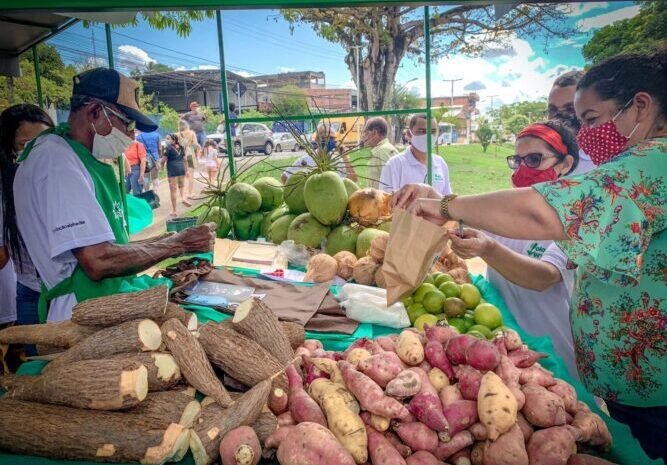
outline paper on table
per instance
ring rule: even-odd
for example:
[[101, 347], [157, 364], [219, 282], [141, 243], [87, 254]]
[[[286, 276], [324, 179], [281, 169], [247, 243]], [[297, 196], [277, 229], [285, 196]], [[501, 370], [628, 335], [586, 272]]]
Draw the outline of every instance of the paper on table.
[[444, 248], [447, 238], [446, 230], [428, 221], [409, 213], [404, 210], [396, 209], [393, 214], [390, 235], [384, 258], [383, 271], [386, 280], [387, 298], [387, 306], [391, 306], [403, 297], [419, 286]]

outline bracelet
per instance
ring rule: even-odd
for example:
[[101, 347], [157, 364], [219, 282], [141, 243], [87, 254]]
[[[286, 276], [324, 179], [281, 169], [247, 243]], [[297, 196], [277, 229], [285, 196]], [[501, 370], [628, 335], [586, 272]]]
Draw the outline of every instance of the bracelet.
[[451, 201], [458, 197], [456, 194], [450, 194], [443, 197], [440, 202], [440, 213], [443, 218], [447, 220], [453, 220], [449, 212], [449, 205]]

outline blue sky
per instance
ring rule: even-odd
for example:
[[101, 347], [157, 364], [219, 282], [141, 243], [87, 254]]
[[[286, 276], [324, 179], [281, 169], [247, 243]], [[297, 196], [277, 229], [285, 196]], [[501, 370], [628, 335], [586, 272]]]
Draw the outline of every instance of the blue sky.
[[[490, 105], [490, 96], [494, 94], [494, 105], [521, 100], [533, 100], [545, 97], [551, 82], [559, 74], [569, 69], [583, 67], [584, 61], [580, 50], [596, 29], [617, 20], [634, 16], [639, 10], [633, 2], [601, 2], [597, 3], [573, 3], [568, 5], [568, 23], [579, 27], [581, 33], [566, 39], [550, 39], [546, 44], [543, 38], [529, 39], [513, 37], [503, 47], [503, 51], [491, 57], [470, 57], [458, 55], [432, 62], [432, 96], [450, 96], [451, 85], [441, 79], [462, 78], [455, 85], [455, 95], [474, 91], [480, 94], [482, 109]], [[276, 11], [269, 10], [223, 11], [223, 24], [226, 60], [229, 69], [248, 76], [298, 70], [322, 71], [326, 73], [328, 87], [338, 88], [355, 86], [343, 60], [345, 53], [342, 47], [318, 37], [308, 25], [299, 25], [291, 34], [289, 26]], [[186, 38], [180, 38], [172, 31], [154, 31], [145, 24], [114, 29], [113, 40], [116, 60], [126, 72], [131, 68], [153, 61], [170, 65], [177, 69], [217, 68], [218, 50], [215, 19], [195, 23], [192, 34]], [[103, 27], [95, 26], [87, 29], [77, 26], [52, 40], [68, 61], [79, 62], [97, 59], [100, 64], [105, 64], [106, 49]], [[398, 73], [397, 82], [402, 83], [415, 79], [407, 85], [419, 95], [424, 95], [424, 66], [405, 58]]]

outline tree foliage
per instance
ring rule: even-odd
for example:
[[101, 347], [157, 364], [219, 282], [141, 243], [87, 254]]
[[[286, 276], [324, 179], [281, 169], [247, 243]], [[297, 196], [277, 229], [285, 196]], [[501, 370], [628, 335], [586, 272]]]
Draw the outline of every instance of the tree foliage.
[[509, 120], [516, 115], [521, 115], [531, 122], [544, 120], [546, 118], [547, 104], [546, 100], [540, 100], [536, 101], [527, 101], [517, 102], [510, 104], [503, 105], [493, 111], [490, 115], [495, 125], [500, 125], [507, 126]]
[[667, 0], [640, 2], [640, 13], [635, 17], [615, 22], [596, 31], [589, 42], [584, 46], [582, 52], [585, 59], [594, 64], [621, 53], [647, 53], [656, 51], [662, 47], [667, 46]]
[[486, 152], [488, 147], [491, 143], [496, 132], [490, 125], [488, 121], [484, 118], [480, 118], [478, 122], [478, 127], [475, 134], [476, 134], [477, 138], [482, 146], [484, 152]]
[[[421, 104], [421, 101], [417, 95], [411, 90], [404, 86], [395, 86], [391, 95], [390, 108], [397, 109], [404, 109], [419, 108]], [[391, 120], [394, 127], [393, 141], [397, 141], [400, 140], [401, 130], [408, 126], [408, 121], [409, 115], [405, 114], [391, 115]]]
[[[412, 57], [424, 62], [424, 22], [421, 15], [422, 9], [416, 6], [382, 6], [384, 7], [326, 9], [322, 8], [282, 10], [282, 15], [289, 21], [292, 28], [299, 24], [309, 24], [322, 38], [341, 44], [347, 51], [345, 61], [355, 81], [357, 64], [354, 46], [361, 46], [359, 53], [361, 108], [365, 110], [380, 110], [388, 107], [394, 87], [396, 74], [404, 57]], [[478, 54], [492, 47], [505, 48], [507, 40], [514, 36], [534, 36], [543, 34], [562, 37], [571, 32], [565, 22], [566, 12], [555, 4], [516, 4], [506, 13], [496, 20], [494, 6], [475, 3], [452, 7], [433, 7], [430, 22], [433, 60], [454, 53]]]
[[[214, 10], [185, 10], [183, 11], [162, 11], [140, 12], [135, 19], [127, 23], [118, 25], [119, 27], [130, 26], [139, 26], [140, 18], [145, 21], [153, 28], [157, 30], [172, 30], [176, 32], [179, 37], [186, 37], [191, 34], [193, 27], [193, 23], [213, 18], [215, 14]], [[84, 21], [84, 26], [87, 27], [92, 23], [88, 21]]]
[[274, 113], [284, 116], [295, 115], [300, 115], [307, 114], [309, 109], [307, 97], [303, 90], [294, 85], [285, 85], [272, 93], [272, 102], [274, 109]]
[[506, 121], [508, 122], [504, 126], [508, 132], [516, 136], [522, 130], [529, 125], [529, 118], [523, 115], [519, 114], [513, 116]]

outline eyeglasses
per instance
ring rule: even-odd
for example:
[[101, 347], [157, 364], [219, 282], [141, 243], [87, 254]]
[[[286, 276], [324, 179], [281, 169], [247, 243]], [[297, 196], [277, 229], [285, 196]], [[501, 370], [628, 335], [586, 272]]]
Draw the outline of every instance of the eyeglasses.
[[102, 105], [104, 109], [108, 111], [113, 115], [123, 122], [126, 127], [126, 131], [134, 131], [136, 128], [136, 121], [133, 120], [105, 105]]
[[524, 156], [516, 155], [508, 156], [507, 161], [509, 168], [514, 170], [519, 168], [522, 163], [526, 165], [529, 168], [537, 168], [541, 164], [542, 160], [550, 158], [557, 158], [552, 155], [544, 155], [541, 153], [530, 153]]

